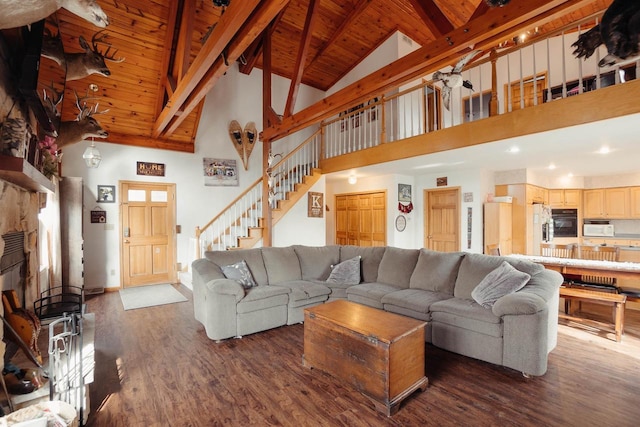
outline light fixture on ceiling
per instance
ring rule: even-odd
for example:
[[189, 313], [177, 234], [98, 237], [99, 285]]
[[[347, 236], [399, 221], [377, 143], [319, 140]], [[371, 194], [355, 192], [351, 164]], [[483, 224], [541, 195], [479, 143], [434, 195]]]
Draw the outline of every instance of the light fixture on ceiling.
[[548, 169], [552, 170], [556, 169], [556, 165], [554, 163], [550, 163], [548, 167]]
[[610, 148], [607, 146], [602, 146], [598, 151], [599, 154], [606, 154], [610, 153]]
[[512, 147], [507, 150], [510, 153], [518, 153], [520, 151], [519, 147], [515, 146]]
[[229, 6], [230, 2], [230, 0], [213, 0], [213, 2], [214, 6], [221, 7], [225, 7]]
[[85, 151], [82, 156], [88, 168], [98, 168], [102, 158], [100, 152], [95, 146], [95, 143], [92, 137], [91, 144]]
[[97, 85], [98, 84], [92, 83], [88, 85], [89, 90], [90, 90], [95, 93], [96, 92], [99, 90], [99, 86]]
[[348, 183], [353, 185], [357, 183], [357, 178], [354, 173], [348, 177]]

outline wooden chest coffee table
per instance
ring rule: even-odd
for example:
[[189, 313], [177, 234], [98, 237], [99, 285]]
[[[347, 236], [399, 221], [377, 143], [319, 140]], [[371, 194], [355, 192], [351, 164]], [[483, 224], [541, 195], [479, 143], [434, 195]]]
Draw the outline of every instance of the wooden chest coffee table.
[[305, 309], [303, 365], [310, 368], [318, 368], [349, 383], [371, 400], [377, 409], [389, 416], [394, 414], [403, 400], [418, 389], [424, 391], [429, 383], [425, 375], [425, 322], [343, 300], [337, 300], [332, 302]]

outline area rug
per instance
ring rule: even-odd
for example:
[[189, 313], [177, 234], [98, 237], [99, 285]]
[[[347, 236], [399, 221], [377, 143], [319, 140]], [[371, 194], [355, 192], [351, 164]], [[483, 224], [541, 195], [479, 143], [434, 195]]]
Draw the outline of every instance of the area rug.
[[144, 286], [122, 289], [119, 292], [123, 304], [124, 310], [130, 310], [148, 307], [188, 301], [184, 296], [170, 284], [161, 284], [155, 285]]

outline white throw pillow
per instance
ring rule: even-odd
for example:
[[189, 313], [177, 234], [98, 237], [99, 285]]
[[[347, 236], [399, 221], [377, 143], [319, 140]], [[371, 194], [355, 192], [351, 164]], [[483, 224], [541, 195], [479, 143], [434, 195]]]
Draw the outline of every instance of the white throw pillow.
[[358, 256], [342, 262], [332, 267], [332, 270], [329, 277], [325, 282], [330, 283], [344, 285], [355, 285], [360, 283], [361, 273], [361, 256]]
[[222, 271], [226, 278], [234, 280], [239, 283], [246, 289], [257, 286], [257, 285], [245, 261], [243, 259], [242, 261], [229, 265], [221, 267]]
[[501, 265], [489, 273], [485, 277], [473, 290], [471, 296], [477, 303], [486, 308], [491, 308], [499, 298], [505, 295], [513, 293], [522, 288], [529, 280], [531, 276], [514, 268], [507, 261], [503, 261]]

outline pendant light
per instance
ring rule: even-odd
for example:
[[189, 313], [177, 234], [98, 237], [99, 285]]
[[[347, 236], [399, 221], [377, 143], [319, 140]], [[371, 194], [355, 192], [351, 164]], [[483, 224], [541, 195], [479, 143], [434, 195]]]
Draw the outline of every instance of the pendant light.
[[87, 148], [82, 156], [88, 168], [98, 168], [101, 160], [101, 154], [95, 146], [95, 143], [92, 137], [90, 146]]

